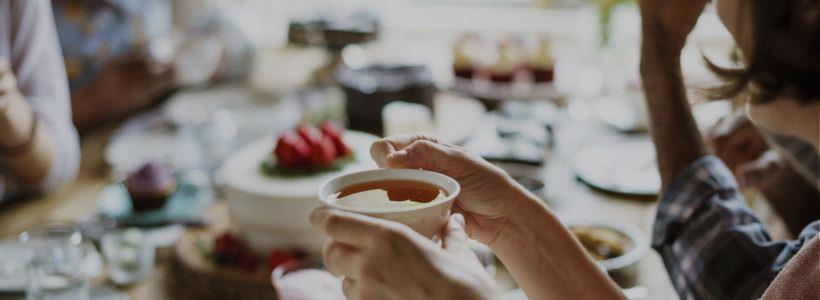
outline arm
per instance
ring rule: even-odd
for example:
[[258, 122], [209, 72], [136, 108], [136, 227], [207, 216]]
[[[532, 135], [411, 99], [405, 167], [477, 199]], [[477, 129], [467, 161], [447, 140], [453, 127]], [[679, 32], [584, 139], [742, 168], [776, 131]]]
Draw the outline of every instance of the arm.
[[663, 192], [658, 207], [653, 236], [653, 246], [661, 256], [679, 295], [684, 299], [746, 299], [758, 297], [792, 255], [801, 247], [806, 238], [815, 235], [820, 224], [814, 223], [795, 241], [773, 241], [762, 223], [745, 204], [732, 174], [717, 158], [705, 155], [705, 151], [687, 104], [680, 69], [680, 52], [704, 5], [704, 1], [682, 1], [642, 0], [641, 4], [643, 35], [641, 68], [651, 121], [652, 135], [656, 145], [658, 163], [663, 183]]
[[651, 16], [643, 13], [643, 37], [640, 68], [650, 119], [651, 134], [656, 148], [657, 161], [662, 181], [662, 191], [686, 166], [706, 154], [705, 148], [688, 103], [681, 73], [680, 57], [684, 39], [680, 41], [669, 41], [667, 32], [663, 30], [659, 20], [655, 20], [655, 16]]
[[[0, 157], [0, 164], [17, 178], [22, 184], [44, 188], [51, 188], [75, 176], [79, 161], [78, 142], [74, 128], [71, 124], [68, 92], [63, 63], [56, 40], [49, 1], [37, 0], [35, 1], [15, 1], [11, 3], [12, 29], [9, 37], [11, 64], [2, 79], [4, 92], [0, 113], [0, 141], [4, 147], [14, 147], [31, 139], [31, 144], [24, 152]], [[38, 122], [35, 133], [31, 130], [32, 119]]]
[[681, 298], [710, 299], [747, 299], [758, 297], [783, 267], [808, 239], [816, 235], [820, 229], [820, 221], [816, 221], [804, 229], [798, 239], [790, 241], [773, 241], [763, 224], [746, 205], [728, 168], [717, 157], [707, 156], [697, 161], [685, 169], [666, 190], [659, 204], [653, 235], [653, 246], [659, 253]]
[[527, 294], [530, 299], [620, 299], [624, 297], [617, 286], [594, 262], [574, 237], [542, 203], [524, 190], [516, 195], [512, 195], [510, 201], [522, 201], [514, 218], [510, 218], [499, 234], [489, 245], [491, 249], [499, 258], [510, 272], [516, 282]]
[[376, 141], [371, 149], [371, 153], [378, 166], [396, 168], [420, 168], [448, 175], [458, 181], [462, 188], [453, 210], [463, 214], [466, 220], [466, 229], [471, 237], [489, 246], [511, 272], [514, 278], [531, 299], [603, 299], [624, 298], [617, 287], [597, 266], [574, 237], [541, 202], [502, 170], [477, 156], [456, 146], [441, 143], [430, 137], [422, 136], [398, 136]]

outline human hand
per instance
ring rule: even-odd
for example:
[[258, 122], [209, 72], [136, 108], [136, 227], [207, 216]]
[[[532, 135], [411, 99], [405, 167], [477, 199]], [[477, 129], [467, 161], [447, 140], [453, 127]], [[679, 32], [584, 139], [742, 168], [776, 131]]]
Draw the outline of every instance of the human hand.
[[423, 135], [405, 135], [385, 138], [377, 141], [371, 146], [371, 156], [381, 168], [397, 168], [424, 169], [444, 174], [456, 180], [461, 186], [461, 191], [454, 204], [453, 210], [464, 215], [469, 236], [491, 247], [494, 240], [510, 216], [514, 215], [522, 200], [528, 192], [502, 170], [476, 155], [462, 148], [439, 142], [434, 138]]
[[332, 238], [324, 246], [323, 254], [325, 263], [329, 271], [338, 276], [344, 276], [342, 287], [347, 299], [494, 299], [499, 297], [492, 280], [469, 247], [464, 229], [464, 218], [458, 214], [452, 215], [442, 233], [442, 249], [405, 225], [393, 222], [329, 208], [318, 208], [311, 213], [310, 218], [312, 225]]
[[10, 103], [12, 101], [11, 98], [21, 96], [17, 87], [16, 78], [14, 74], [10, 64], [7, 60], [0, 58], [0, 110], [4, 110]]
[[101, 69], [95, 80], [95, 90], [92, 99], [93, 103], [110, 111], [107, 112], [117, 115], [129, 114], [135, 111], [146, 107], [156, 101], [159, 96], [173, 88], [173, 70], [169, 64], [156, 61], [139, 54], [127, 54], [106, 63]]
[[694, 27], [708, 0], [641, 0], [639, 3], [642, 21], [642, 31], [644, 42], [652, 41], [653, 47], [658, 46], [668, 48], [667, 50], [680, 51], [683, 47], [688, 35]]
[[740, 185], [744, 187], [763, 184], [776, 173], [784, 168], [784, 163], [779, 154], [774, 150], [770, 149], [761, 133], [748, 118], [742, 110], [731, 115], [724, 117], [713, 127], [709, 131], [707, 135], [707, 142], [715, 155], [722, 159], [727, 166], [734, 174]]

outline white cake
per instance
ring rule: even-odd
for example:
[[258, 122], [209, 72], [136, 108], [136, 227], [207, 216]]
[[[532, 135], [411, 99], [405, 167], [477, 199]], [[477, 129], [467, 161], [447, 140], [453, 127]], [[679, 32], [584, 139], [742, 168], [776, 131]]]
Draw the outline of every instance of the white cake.
[[308, 217], [309, 212], [322, 204], [317, 197], [317, 191], [324, 182], [341, 174], [377, 168], [369, 153], [370, 146], [378, 137], [365, 133], [348, 131], [343, 136], [344, 141], [354, 152], [355, 160], [347, 164], [340, 170], [320, 173], [303, 177], [280, 177], [264, 174], [260, 169], [262, 162], [269, 157], [276, 142], [273, 138], [262, 139], [245, 146], [228, 158], [218, 172], [219, 179], [228, 205], [231, 225], [239, 234], [245, 238], [249, 246], [258, 253], [263, 253], [276, 248], [299, 248], [316, 253], [320, 253], [324, 237], [318, 232], [311, 228]]

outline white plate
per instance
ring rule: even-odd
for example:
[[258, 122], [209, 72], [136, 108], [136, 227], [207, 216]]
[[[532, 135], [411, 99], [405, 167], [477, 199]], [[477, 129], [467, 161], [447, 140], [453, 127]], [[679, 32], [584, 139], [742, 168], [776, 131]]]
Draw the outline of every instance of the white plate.
[[602, 190], [621, 194], [643, 196], [650, 196], [657, 195], [661, 184], [656, 162], [654, 146], [649, 139], [638, 139], [613, 144], [595, 145], [588, 145], [581, 148], [573, 159], [573, 170], [577, 177], [589, 185]]

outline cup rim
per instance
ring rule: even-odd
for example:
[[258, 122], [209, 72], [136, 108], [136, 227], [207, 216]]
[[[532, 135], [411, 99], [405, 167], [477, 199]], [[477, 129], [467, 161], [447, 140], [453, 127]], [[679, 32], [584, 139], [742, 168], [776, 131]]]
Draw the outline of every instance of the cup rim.
[[[452, 203], [459, 194], [461, 189], [460, 184], [449, 176], [440, 173], [419, 169], [391, 169], [383, 168], [381, 169], [369, 170], [350, 173], [335, 177], [323, 183], [319, 190], [318, 195], [319, 199], [325, 206], [346, 211], [367, 214], [377, 214], [398, 213], [422, 210]], [[329, 191], [331, 185], [339, 181], [354, 177], [361, 176], [374, 173], [391, 173], [395, 174], [408, 173], [417, 173], [427, 178], [432, 177], [436, 178], [441, 182], [452, 185], [452, 191], [448, 191], [448, 195], [445, 199], [411, 207], [375, 208], [364, 208], [341, 205], [331, 202], [328, 198], [334, 191]], [[427, 183], [433, 184], [443, 189], [448, 188], [439, 183], [423, 181]], [[381, 179], [393, 179], [388, 175]], [[357, 183], [370, 182], [368, 181], [362, 181]]]

